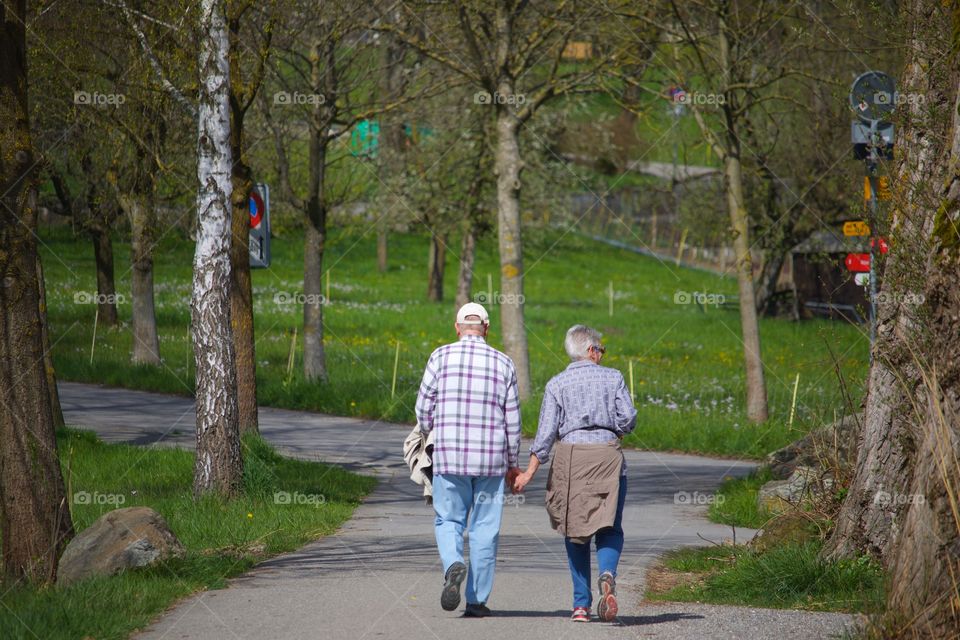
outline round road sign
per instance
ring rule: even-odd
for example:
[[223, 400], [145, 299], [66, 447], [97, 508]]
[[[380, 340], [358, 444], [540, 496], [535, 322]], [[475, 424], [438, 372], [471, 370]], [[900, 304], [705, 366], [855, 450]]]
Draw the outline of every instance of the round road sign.
[[265, 208], [263, 200], [258, 191], [255, 189], [250, 192], [249, 204], [250, 220], [250, 228], [257, 228], [260, 224], [263, 218], [265, 212]]
[[868, 123], [873, 122], [886, 121], [894, 110], [896, 89], [894, 79], [886, 73], [875, 71], [869, 71], [857, 77], [851, 88], [849, 99], [851, 107], [859, 119]]

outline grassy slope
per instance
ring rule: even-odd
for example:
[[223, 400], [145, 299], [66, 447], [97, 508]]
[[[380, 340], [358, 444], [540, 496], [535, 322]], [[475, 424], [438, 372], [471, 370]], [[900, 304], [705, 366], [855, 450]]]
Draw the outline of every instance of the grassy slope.
[[868, 612], [879, 610], [883, 601], [883, 574], [879, 567], [867, 557], [826, 563], [818, 558], [820, 544], [816, 542], [783, 544], [761, 553], [741, 547], [684, 548], [668, 553], [663, 560], [666, 567], [675, 571], [692, 573], [700, 577], [691, 584], [683, 584], [662, 592], [648, 592], [647, 597], [653, 600], [708, 602], [712, 603], [799, 609]]
[[[827, 343], [838, 353], [842, 370], [857, 392], [866, 369], [867, 341], [857, 328], [837, 322], [762, 320], [761, 331], [772, 417], [765, 425], [749, 425], [743, 411], [742, 355], [737, 311], [674, 304], [676, 291], [734, 294], [736, 282], [701, 272], [683, 269], [567, 234], [530, 230], [525, 237], [526, 309], [533, 380], [536, 391], [568, 363], [561, 346], [564, 332], [573, 323], [584, 322], [603, 331], [609, 351], [605, 363], [628, 374], [628, 361], [633, 360], [639, 418], [637, 431], [627, 441], [634, 446], [755, 457], [796, 438], [801, 431], [831, 417], [841, 403]], [[425, 302], [427, 238], [413, 235], [392, 235], [390, 272], [376, 272], [374, 236], [333, 231], [325, 264], [331, 271], [331, 303], [324, 311], [331, 384], [308, 384], [300, 378], [300, 357], [288, 384], [285, 371], [293, 331], [302, 322], [300, 305], [274, 303], [275, 294], [301, 292], [302, 243], [294, 232], [274, 240], [274, 267], [254, 272], [259, 397], [262, 404], [410, 422], [422, 366], [431, 350], [452, 338], [453, 304]], [[130, 327], [99, 331], [94, 361], [89, 365], [94, 306], [73, 303], [76, 291], [95, 291], [89, 243], [69, 236], [65, 229], [46, 230], [43, 245], [55, 362], [61, 378], [190, 394], [194, 376], [188, 339], [191, 243], [166, 236], [156, 254], [155, 282], [163, 367], [132, 367], [129, 363]], [[485, 290], [488, 273], [498, 290], [494, 240], [482, 241], [476, 265], [475, 292]], [[119, 308], [122, 320], [130, 322], [128, 245], [116, 243], [118, 289], [127, 299]], [[523, 407], [525, 430], [535, 430], [540, 397], [537, 392]], [[786, 426], [795, 374], [800, 373], [797, 414], [792, 434]], [[396, 340], [402, 343], [396, 399], [389, 396]], [[456, 256], [451, 256], [445, 285], [449, 298], [455, 289]], [[498, 309], [492, 305], [492, 344], [500, 346]], [[608, 316], [607, 287], [612, 281], [615, 292], [615, 316]]]
[[[147, 448], [101, 443], [90, 432], [64, 431], [58, 435], [61, 460], [70, 496], [83, 492], [91, 496], [88, 504], [71, 503], [76, 530], [82, 530], [110, 509], [146, 505], [159, 511], [187, 549], [186, 556], [146, 570], [127, 572], [116, 577], [88, 579], [65, 588], [34, 589], [19, 587], [0, 591], [0, 638], [125, 638], [134, 629], [141, 628], [173, 602], [197, 590], [221, 588], [227, 579], [244, 571], [264, 557], [296, 548], [307, 542], [335, 531], [352, 513], [361, 498], [370, 490], [376, 481], [325, 464], [283, 459], [255, 440], [247, 451], [247, 494], [227, 503], [217, 499], [194, 500], [192, 494], [193, 453], [177, 449]], [[276, 504], [274, 490], [320, 497], [310, 503]]]

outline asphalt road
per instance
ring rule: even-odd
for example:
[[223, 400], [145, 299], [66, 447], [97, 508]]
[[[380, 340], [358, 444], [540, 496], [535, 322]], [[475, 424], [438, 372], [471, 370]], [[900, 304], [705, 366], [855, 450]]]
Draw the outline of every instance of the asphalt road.
[[[854, 619], [848, 615], [691, 604], [641, 604], [645, 568], [660, 553], [680, 545], [705, 545], [703, 538], [719, 542], [732, 536], [731, 528], [708, 522], [703, 501], [726, 476], [747, 474], [752, 464], [693, 456], [627, 450], [629, 489], [624, 515], [626, 538], [618, 579], [620, 618], [614, 623], [570, 623], [572, 590], [561, 536], [551, 530], [543, 504], [547, 469], [540, 471], [521, 502], [505, 506], [494, 591], [488, 603], [495, 616], [471, 620], [440, 609], [441, 566], [434, 546], [432, 509], [424, 504], [418, 487], [409, 481], [401, 456], [401, 444], [410, 426], [261, 407], [260, 425], [263, 436], [287, 455], [336, 463], [380, 478], [378, 487], [340, 531], [292, 553], [274, 558], [230, 582], [227, 589], [201, 593], [180, 602], [137, 637], [146, 639], [455, 638], [466, 640], [485, 638], [661, 638], [668, 639], [705, 638], [824, 638], [840, 634]], [[95, 430], [105, 441], [165, 446], [193, 446], [194, 406], [189, 398], [62, 382], [59, 393], [68, 425]], [[753, 536], [753, 530], [737, 529], [738, 542]]]

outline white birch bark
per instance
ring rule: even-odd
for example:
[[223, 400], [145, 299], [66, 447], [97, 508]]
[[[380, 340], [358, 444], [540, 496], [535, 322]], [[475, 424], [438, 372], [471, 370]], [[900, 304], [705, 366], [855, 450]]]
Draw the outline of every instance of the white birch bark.
[[239, 491], [242, 479], [242, 461], [240, 453], [235, 358], [231, 324], [230, 289], [231, 176], [232, 156], [230, 142], [228, 39], [222, 0], [201, 0], [200, 29], [197, 169], [198, 181], [197, 207], [198, 223], [193, 282], [192, 312], [194, 349], [196, 368], [197, 441], [194, 478], [194, 494], [214, 492], [229, 496]]

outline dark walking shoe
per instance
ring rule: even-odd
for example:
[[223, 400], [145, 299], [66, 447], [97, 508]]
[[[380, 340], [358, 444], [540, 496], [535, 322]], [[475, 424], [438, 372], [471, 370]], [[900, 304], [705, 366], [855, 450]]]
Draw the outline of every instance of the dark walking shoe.
[[574, 622], [590, 622], [590, 616], [589, 609], [585, 607], [578, 607], [573, 610], [573, 613], [571, 619]]
[[459, 606], [461, 598], [460, 591], [460, 587], [467, 574], [467, 569], [463, 562], [454, 562], [448, 569], [445, 575], [445, 581], [441, 596], [441, 607], [446, 611], [453, 611]]
[[491, 611], [485, 604], [479, 603], [467, 603], [464, 613], [464, 617], [481, 618], [489, 616], [493, 613]]
[[616, 593], [615, 578], [610, 572], [604, 572], [599, 578], [598, 582], [600, 597], [598, 604], [597, 611], [598, 616], [602, 621], [609, 622], [614, 620], [618, 611], [618, 606], [615, 593]]

